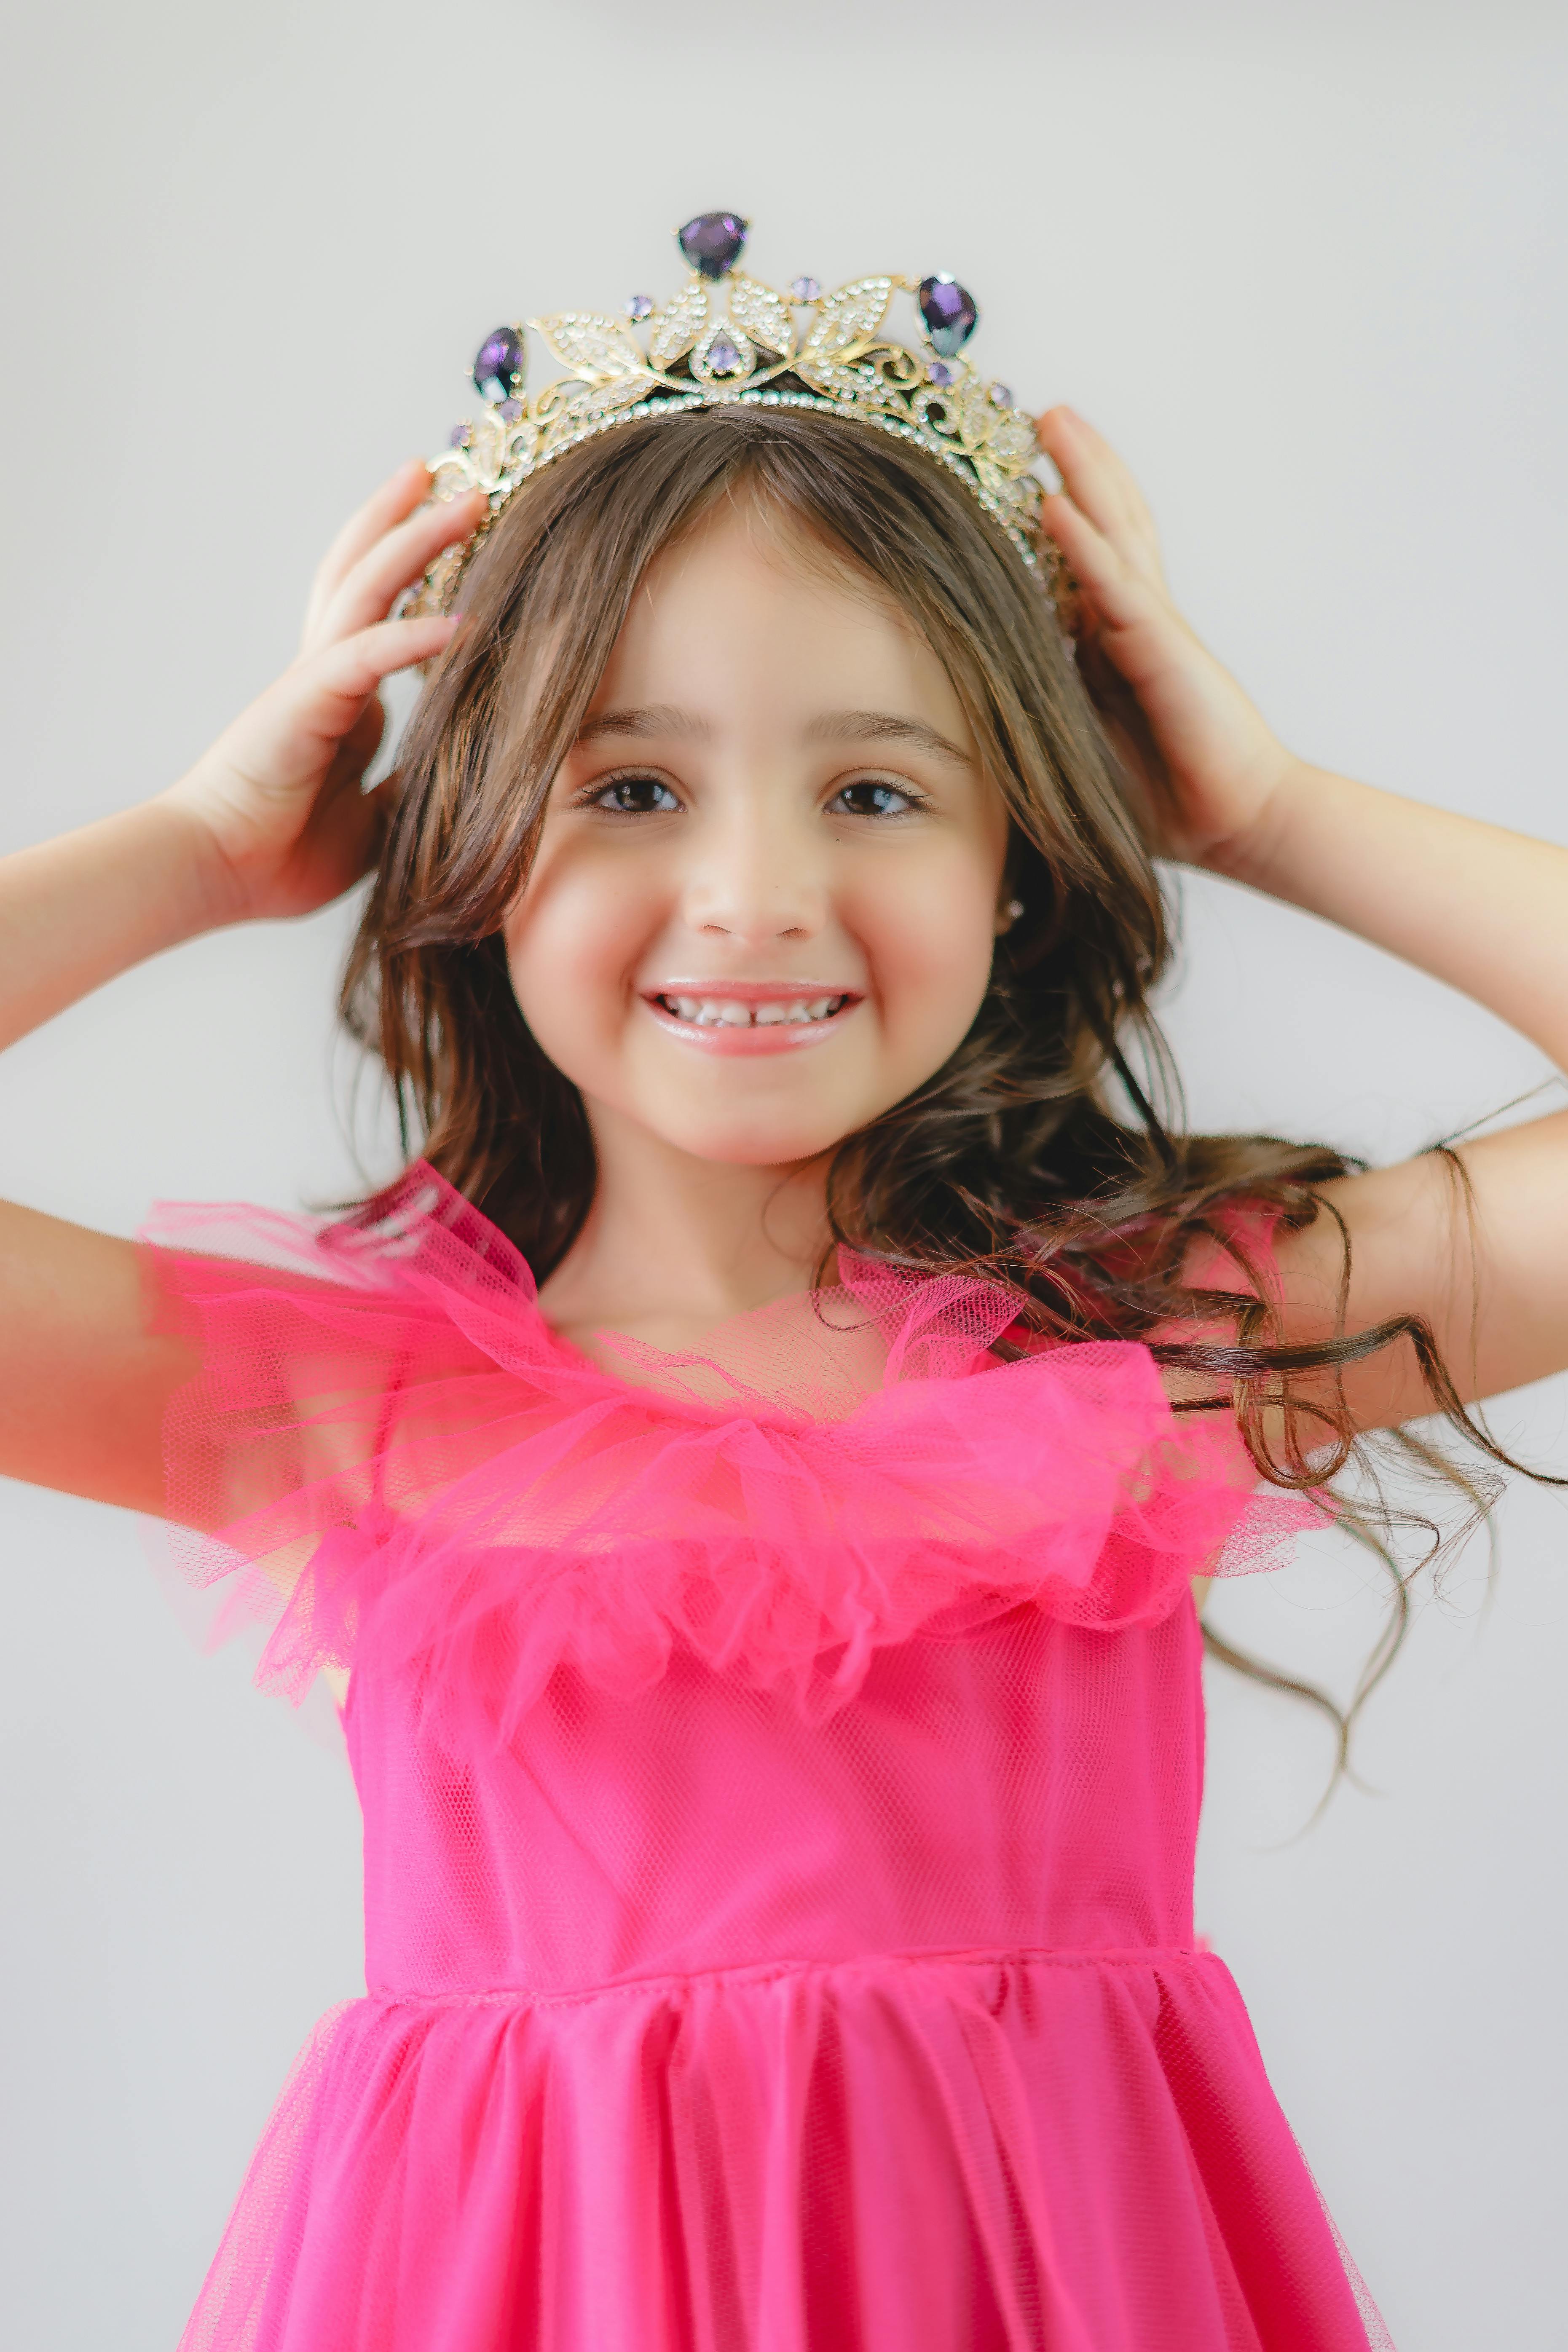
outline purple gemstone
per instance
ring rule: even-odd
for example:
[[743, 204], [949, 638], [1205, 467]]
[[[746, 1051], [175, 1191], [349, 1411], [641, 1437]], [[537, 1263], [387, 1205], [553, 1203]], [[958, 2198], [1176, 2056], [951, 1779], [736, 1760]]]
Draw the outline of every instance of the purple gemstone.
[[932, 347], [945, 357], [955, 356], [972, 336], [978, 321], [978, 309], [972, 296], [948, 273], [940, 272], [922, 279], [918, 289], [919, 309]]
[[818, 300], [821, 290], [819, 283], [814, 277], [803, 276], [793, 280], [790, 289], [792, 299], [799, 304], [812, 304]]
[[449, 437], [449, 445], [456, 449], [468, 446], [473, 438], [473, 427], [471, 423], [464, 421], [453, 426]]
[[678, 231], [678, 242], [689, 267], [710, 279], [720, 279], [732, 268], [743, 249], [749, 224], [731, 212], [713, 212], [693, 217]]
[[931, 381], [943, 388], [950, 386], [957, 380], [958, 371], [945, 361], [938, 359], [928, 363], [927, 373]]
[[521, 388], [525, 371], [523, 344], [518, 332], [510, 327], [500, 327], [488, 337], [476, 356], [471, 373], [481, 396], [491, 404], [504, 401]]
[[523, 414], [523, 403], [516, 397], [510, 397], [499, 404], [498, 415], [508, 423], [515, 422]]
[[728, 374], [736, 372], [742, 365], [741, 354], [734, 342], [726, 333], [721, 332], [710, 346], [708, 356], [710, 368], [717, 374]]
[[1000, 409], [1008, 409], [1014, 405], [1014, 394], [1011, 387], [1000, 382], [995, 382], [990, 386], [989, 396], [991, 403]]
[[628, 317], [635, 322], [640, 322], [651, 315], [656, 306], [652, 297], [645, 293], [636, 293], [628, 298], [625, 307]]

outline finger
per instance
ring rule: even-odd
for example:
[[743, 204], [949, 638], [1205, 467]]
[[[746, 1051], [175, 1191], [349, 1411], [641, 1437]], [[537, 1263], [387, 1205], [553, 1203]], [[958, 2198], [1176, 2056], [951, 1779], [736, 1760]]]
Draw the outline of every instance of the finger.
[[1151, 513], [1129, 469], [1103, 436], [1069, 407], [1060, 405], [1046, 412], [1037, 424], [1037, 438], [1062, 477], [1062, 487], [1076, 505], [1131, 561], [1158, 575], [1160, 569], [1158, 536]]
[[[1108, 506], [1105, 519], [1097, 514], [1093, 518], [1104, 529], [1106, 520], [1120, 517], [1152, 527], [1152, 517], [1131, 470], [1107, 439], [1089, 422], [1068, 405], [1063, 403], [1045, 412], [1037, 421], [1037, 431], [1042, 446], [1056, 457], [1065, 480], [1069, 473], [1078, 477], [1086, 487], [1092, 483]], [[1081, 499], [1079, 502], [1092, 511], [1090, 501]]]
[[351, 567], [390, 530], [428, 497], [430, 476], [424, 460], [411, 457], [385, 480], [343, 525], [316, 568], [308, 601], [307, 629], [318, 610], [328, 601]]
[[386, 714], [379, 695], [372, 695], [365, 702], [353, 723], [339, 742], [329, 779], [329, 790], [351, 780], [356, 788], [376, 755], [385, 730]]
[[364, 790], [363, 766], [354, 767], [340, 757], [314, 800], [307, 823], [307, 832], [318, 843], [350, 844], [346, 859], [360, 872], [374, 856], [385, 827], [385, 803], [378, 801], [376, 792]]
[[367, 722], [366, 710], [383, 679], [400, 669], [437, 656], [449, 646], [459, 625], [455, 618], [436, 616], [384, 622], [296, 663], [226, 729], [207, 757], [221, 775], [225, 769], [247, 781], [267, 800], [307, 791], [314, 798], [335, 774], [359, 776], [343, 748]]
[[403, 771], [394, 769], [367, 793], [356, 782], [341, 805], [335, 804], [325, 813], [324, 823], [352, 843], [351, 856], [362, 873], [377, 863], [402, 793]]
[[272, 772], [286, 789], [293, 789], [314, 774], [319, 780], [331, 766], [384, 678], [403, 668], [438, 656], [451, 642], [459, 623], [452, 616], [432, 616], [384, 622], [296, 662], [221, 739], [235, 764], [247, 774]]
[[396, 594], [420, 579], [432, 561], [446, 547], [473, 535], [489, 505], [483, 492], [471, 491], [458, 499], [426, 504], [387, 533], [359, 559], [316, 615], [306, 638], [309, 649], [360, 631], [384, 618]]
[[400, 800], [403, 784], [403, 771], [394, 768], [363, 796], [379, 839], [384, 837]]
[[383, 620], [347, 637], [335, 640], [297, 666], [286, 677], [293, 677], [306, 698], [349, 710], [333, 731], [341, 737], [384, 679], [406, 667], [435, 657], [450, 644], [460, 625], [459, 615], [443, 615]]
[[369, 793], [363, 791], [357, 779], [345, 781], [341, 788], [321, 796], [312, 810], [308, 830], [316, 855], [324, 856], [343, 876], [345, 884], [376, 865], [384, 840], [391, 803], [382, 797], [380, 786]]
[[1101, 530], [1069, 495], [1056, 492], [1042, 501], [1041, 517], [1045, 531], [1059, 549], [1083, 596], [1103, 626], [1115, 630], [1132, 628], [1152, 619], [1163, 606], [1163, 597], [1144, 570], [1128, 558], [1110, 536]]

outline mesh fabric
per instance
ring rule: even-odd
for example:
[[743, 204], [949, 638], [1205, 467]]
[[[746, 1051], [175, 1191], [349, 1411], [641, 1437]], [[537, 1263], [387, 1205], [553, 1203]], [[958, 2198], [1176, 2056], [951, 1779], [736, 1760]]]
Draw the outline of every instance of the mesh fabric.
[[683, 1356], [620, 1341], [606, 1366], [551, 1332], [521, 1259], [471, 1206], [421, 1167], [367, 1223], [323, 1226], [238, 1210], [163, 1212], [148, 1234], [158, 1313], [201, 1351], [169, 1417], [170, 1513], [183, 1565], [270, 1627], [261, 1678], [298, 1697], [324, 1664], [350, 1671], [344, 1728], [365, 1817], [367, 1997], [324, 2020], [278, 2105], [184, 2343], [190, 2352], [485, 2352], [502, 2345], [628, 2352], [985, 2352], [1326, 2351], [1386, 2342], [1273, 2097], [1232, 1979], [1193, 1935], [1191, 1872], [1203, 1771], [1199, 1645], [1190, 1577], [1267, 1564], [1313, 1509], [1256, 1486], [1228, 1420], [1173, 1414], [1147, 1349], [1070, 1345], [1004, 1364], [989, 1353], [1012, 1312], [984, 1283], [900, 1278], [849, 1258], [839, 1286], [739, 1318]]

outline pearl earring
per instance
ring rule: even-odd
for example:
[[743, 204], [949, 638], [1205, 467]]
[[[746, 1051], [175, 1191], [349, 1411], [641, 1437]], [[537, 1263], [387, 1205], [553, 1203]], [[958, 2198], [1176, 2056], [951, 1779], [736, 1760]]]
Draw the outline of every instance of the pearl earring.
[[1021, 900], [1015, 898], [1006, 903], [998, 915], [996, 927], [999, 933], [1005, 931], [1025, 913], [1025, 905]]

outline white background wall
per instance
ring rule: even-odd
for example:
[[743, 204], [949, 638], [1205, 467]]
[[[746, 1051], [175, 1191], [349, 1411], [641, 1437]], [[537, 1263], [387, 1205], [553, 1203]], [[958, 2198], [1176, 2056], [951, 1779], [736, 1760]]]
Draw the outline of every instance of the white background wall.
[[[1034, 405], [1069, 396], [1121, 445], [1149, 487], [1191, 614], [1303, 751], [1433, 801], [1563, 839], [1563, 306], [1560, 231], [1567, 54], [1546, 5], [632, 5], [411, 7], [406, 0], [162, 0], [131, 11], [90, 1], [15, 17], [5, 90], [4, 846], [111, 810], [166, 782], [287, 656], [308, 569], [342, 515], [398, 459], [445, 437], [472, 349], [494, 320], [671, 284], [670, 223], [713, 204], [748, 211], [762, 275], [953, 268], [984, 307], [980, 357]], [[198, 1659], [150, 1579], [132, 1521], [18, 1486], [0, 1489], [5, 1637], [0, 1731], [0, 2335], [19, 2352], [149, 2352], [175, 2339], [273, 2093], [314, 2015], [358, 1986], [356, 1811], [344, 1769], [247, 1685], [240, 1658]], [[1329, 1746], [1304, 1710], [1216, 1677], [1200, 1921], [1233, 1963], [1307, 2153], [1405, 2352], [1543, 2351], [1568, 2343], [1562, 2295], [1568, 1508], [1521, 1487], [1503, 1508], [1500, 1585], [1483, 1621], [1479, 1561], [1432, 1605], [1366, 1722], [1360, 1759], [1378, 1795], [1345, 1790], [1305, 1836]], [[215, 938], [141, 971], [16, 1051], [0, 1070], [0, 1192], [125, 1232], [160, 1194], [299, 1203], [353, 1181], [334, 1104], [329, 999], [348, 915]], [[1316, 924], [1218, 885], [1186, 885], [1188, 961], [1170, 1009], [1197, 1118], [1401, 1152], [1535, 1083], [1539, 1057], [1441, 990]], [[1346, 1686], [1374, 1621], [1364, 1572], [1328, 1549], [1283, 1578], [1224, 1592], [1217, 1621]], [[1565, 1385], [1502, 1406], [1501, 1433], [1565, 1467]]]

